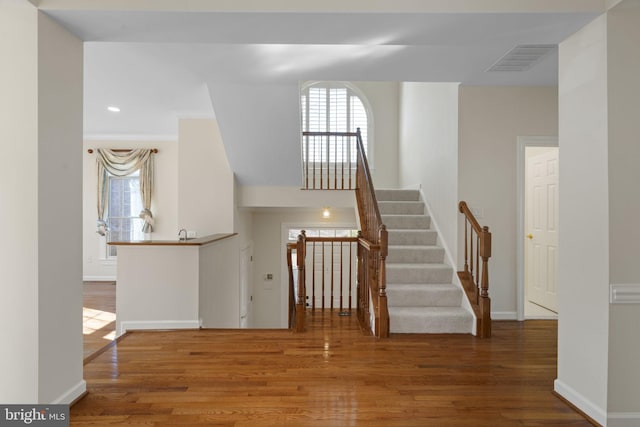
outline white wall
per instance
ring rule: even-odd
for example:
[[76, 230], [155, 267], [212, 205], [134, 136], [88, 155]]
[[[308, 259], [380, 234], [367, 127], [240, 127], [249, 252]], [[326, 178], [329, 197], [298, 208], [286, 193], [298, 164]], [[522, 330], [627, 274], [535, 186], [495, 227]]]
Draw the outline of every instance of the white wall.
[[0, 69], [0, 91], [2, 98], [0, 105], [0, 157], [8, 160], [0, 170], [0, 193], [2, 197], [2, 208], [0, 212], [0, 221], [6, 225], [0, 244], [0, 271], [2, 271], [0, 307], [0, 330], [5, 344], [0, 354], [0, 364], [3, 368], [3, 377], [0, 383], [0, 401], [8, 404], [15, 403], [38, 402], [38, 338], [38, 220], [39, 216], [38, 195], [38, 130], [37, 126], [38, 102], [37, 10], [25, 1], [0, 1], [0, 54], [2, 58], [11, 58]]
[[[287, 328], [288, 277], [284, 273], [286, 269], [286, 249], [282, 234], [283, 224], [299, 227], [309, 226], [330, 228], [338, 225], [356, 228], [355, 210], [351, 209], [332, 209], [331, 218], [327, 220], [322, 218], [320, 209], [289, 208], [285, 209], [260, 209], [253, 212], [254, 261], [253, 265], [254, 327], [261, 328]], [[264, 276], [267, 272], [274, 275], [272, 281], [265, 281]]]
[[38, 183], [38, 197], [39, 215], [38, 226], [39, 328], [40, 340], [38, 369], [40, 381], [38, 396], [39, 402], [52, 402], [77, 396], [63, 396], [68, 393], [76, 393], [85, 388], [82, 367], [82, 231], [80, 226], [82, 219], [82, 167], [79, 149], [82, 145], [83, 73], [83, 44], [80, 40], [43, 13], [38, 13], [38, 20]]
[[[557, 89], [553, 87], [460, 87], [459, 142], [459, 199], [467, 202], [469, 206], [480, 211], [478, 218], [479, 223], [490, 227], [492, 234], [492, 257], [490, 261], [490, 290], [493, 318], [506, 318], [515, 319], [517, 315], [517, 214], [517, 137], [522, 136], [557, 136], [558, 126]], [[459, 245], [463, 244], [464, 233], [462, 217], [458, 214]], [[462, 268], [464, 253], [458, 252], [458, 267]]]
[[607, 30], [606, 17], [600, 17], [559, 45], [559, 142], [561, 159], [560, 170], [560, 195], [558, 295], [559, 312], [558, 335], [558, 377], [554, 389], [602, 425], [606, 424], [607, 390], [609, 312], [608, 301], [609, 275], [609, 216], [607, 148]]
[[356, 208], [355, 191], [312, 190], [314, 191], [302, 190], [298, 187], [254, 186], [243, 186], [239, 187], [238, 198], [238, 206], [246, 208], [253, 208], [276, 207], [280, 208], [291, 207], [296, 207], [321, 208], [325, 207], [334, 208]]
[[116, 295], [116, 332], [118, 336], [130, 329], [156, 329], [197, 328], [199, 324], [199, 291], [200, 287], [199, 258], [201, 246], [159, 245], [124, 245], [118, 247], [119, 254], [118, 269], [118, 281]]
[[240, 313], [239, 264], [240, 239], [236, 236], [204, 246], [200, 248], [199, 265], [200, 282], [199, 309], [202, 326], [206, 328], [238, 328], [240, 324]]
[[457, 247], [458, 160], [458, 83], [401, 83], [400, 94], [399, 178], [400, 187], [413, 188], [420, 186], [440, 231], [440, 239], [455, 258]]
[[373, 150], [369, 159], [369, 165], [371, 170], [375, 188], [398, 188], [398, 137], [399, 115], [399, 82], [349, 82], [359, 89], [369, 102], [373, 119]]
[[[637, 187], [640, 182], [640, 170], [638, 163], [640, 156], [640, 146], [638, 139], [640, 132], [640, 85], [637, 80], [640, 73], [640, 56], [637, 51], [640, 41], [640, 2], [627, 0], [620, 3], [607, 14], [608, 145], [609, 196], [609, 280], [611, 284], [634, 284], [640, 288], [640, 274], [637, 263], [640, 252], [640, 229], [637, 225], [637, 214], [640, 210], [640, 192]], [[613, 425], [616, 416], [610, 414], [635, 413], [634, 424], [640, 423], [640, 370], [637, 365], [640, 358], [640, 341], [637, 326], [640, 322], [640, 305], [616, 305], [610, 305], [609, 332], [609, 363], [608, 411], [610, 415], [609, 425]]]
[[0, 383], [0, 401], [7, 403], [69, 403], [87, 388], [82, 377], [81, 228], [81, 164], [78, 148], [82, 142], [82, 43], [25, 1], [0, 1], [0, 55], [7, 59], [0, 68], [0, 142], [0, 156], [9, 160], [0, 171], [0, 191], [2, 195], [0, 218], [7, 227], [0, 243], [0, 269], [3, 275], [0, 320], [2, 336], [6, 343], [0, 355], [3, 377]]
[[169, 240], [176, 239], [179, 227], [177, 219], [178, 201], [178, 143], [174, 141], [142, 141], [85, 141], [82, 152], [83, 164], [83, 274], [84, 280], [115, 280], [116, 274], [116, 261], [100, 259], [101, 238], [96, 232], [97, 208], [97, 184], [96, 153], [90, 154], [86, 151], [90, 148], [134, 149], [141, 148], [158, 148], [158, 153], [154, 154], [155, 178], [155, 184], [152, 202], [152, 211], [154, 215], [155, 225], [152, 239], [161, 240]]
[[218, 233], [227, 233], [233, 231], [234, 204], [234, 193], [235, 183], [233, 173], [230, 168], [216, 119], [181, 119], [179, 123], [178, 191], [178, 227], [196, 231], [198, 236], [202, 236]]

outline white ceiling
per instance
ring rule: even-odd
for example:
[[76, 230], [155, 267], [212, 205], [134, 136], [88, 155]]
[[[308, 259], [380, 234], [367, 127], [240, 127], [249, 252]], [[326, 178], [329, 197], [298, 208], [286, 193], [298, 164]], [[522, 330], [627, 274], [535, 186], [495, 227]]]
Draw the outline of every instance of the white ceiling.
[[[299, 181], [299, 149], [290, 150], [299, 143], [298, 83], [307, 80], [398, 81], [453, 81], [468, 85], [555, 85], [557, 81], [557, 52], [548, 55], [526, 72], [490, 73], [485, 71], [510, 49], [519, 44], [557, 44], [593, 19], [596, 12], [502, 13], [397, 13], [215, 12], [88, 10], [67, 9], [44, 10], [85, 41], [85, 135], [92, 137], [135, 136], [150, 139], [177, 134], [177, 118], [212, 115], [215, 109], [231, 165], [242, 183], [268, 185], [297, 185]], [[293, 151], [291, 167], [277, 161], [270, 168], [265, 159]], [[106, 112], [107, 105], [117, 105], [123, 110], [117, 114]], [[246, 157], [256, 158], [256, 162], [247, 162]]]

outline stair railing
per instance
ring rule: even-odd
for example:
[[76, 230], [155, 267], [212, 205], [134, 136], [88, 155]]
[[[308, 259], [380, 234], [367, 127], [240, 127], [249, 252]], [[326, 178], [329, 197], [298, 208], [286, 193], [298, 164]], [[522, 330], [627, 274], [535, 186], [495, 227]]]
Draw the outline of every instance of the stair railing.
[[358, 237], [318, 237], [306, 236], [306, 254], [308, 255], [306, 271], [307, 307], [312, 310], [338, 309], [342, 313], [350, 313], [356, 305], [356, 286], [357, 281], [356, 268], [356, 260]]
[[491, 305], [489, 294], [489, 279], [488, 262], [491, 255], [491, 234], [487, 226], [481, 227], [465, 202], [461, 201], [459, 205], [459, 211], [464, 217], [465, 230], [464, 235], [465, 242], [464, 247], [464, 270], [457, 272], [468, 299], [474, 311], [476, 318], [476, 325], [477, 335], [483, 338], [491, 337], [491, 319], [490, 315]]
[[[306, 246], [306, 237], [304, 229], [299, 236], [297, 242], [287, 244], [287, 263], [289, 278], [289, 329], [298, 332], [304, 332], [306, 305], [306, 290], [305, 281], [306, 277], [305, 268]], [[294, 273], [293, 258], [294, 251], [295, 253], [297, 274]]]
[[[380, 338], [389, 337], [389, 318], [386, 288], [386, 260], [388, 253], [388, 232], [381, 219], [370, 170], [360, 131], [358, 128], [356, 132], [303, 132], [302, 145], [303, 171], [303, 189], [314, 190], [355, 190], [361, 228], [357, 240], [357, 315], [362, 327]], [[290, 284], [290, 290], [297, 289], [295, 310], [290, 296], [290, 314], [290, 319], [295, 319], [295, 330], [301, 330], [304, 319], [304, 305], [299, 304], [301, 296], [305, 296], [303, 266], [298, 265], [298, 281], [297, 286]], [[323, 238], [310, 238], [303, 236], [302, 240], [305, 246], [307, 241], [321, 242], [330, 240]], [[304, 258], [299, 255], [308, 248], [298, 248], [297, 263], [304, 262]], [[293, 274], [290, 265], [290, 281]]]
[[389, 318], [386, 289], [386, 260], [388, 253], [388, 232], [381, 218], [370, 171], [359, 128], [355, 134], [356, 140], [356, 196], [361, 228], [358, 243], [358, 317], [362, 326], [373, 333], [377, 338], [385, 338], [389, 336]]
[[350, 314], [357, 304], [357, 269], [356, 258], [358, 241], [358, 237], [321, 237], [307, 236], [303, 229], [296, 242], [287, 244], [287, 264], [289, 275], [289, 328], [297, 332], [303, 332], [305, 319], [308, 310], [339, 310], [342, 315]]
[[356, 132], [314, 132], [306, 131], [302, 133], [303, 189], [310, 190], [354, 190], [356, 183]]

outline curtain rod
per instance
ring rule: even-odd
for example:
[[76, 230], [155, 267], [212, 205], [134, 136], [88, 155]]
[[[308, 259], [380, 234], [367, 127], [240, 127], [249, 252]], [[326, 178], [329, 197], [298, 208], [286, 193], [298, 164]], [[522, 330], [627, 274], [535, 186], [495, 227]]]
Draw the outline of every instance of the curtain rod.
[[[113, 149], [110, 151], [117, 152], [129, 152], [133, 150], [131, 149]], [[152, 150], [151, 148], [152, 153], [156, 154], [158, 153], [158, 149], [157, 148], [153, 148]], [[90, 154], [91, 154], [95, 151], [93, 149], [89, 149], [86, 151]]]

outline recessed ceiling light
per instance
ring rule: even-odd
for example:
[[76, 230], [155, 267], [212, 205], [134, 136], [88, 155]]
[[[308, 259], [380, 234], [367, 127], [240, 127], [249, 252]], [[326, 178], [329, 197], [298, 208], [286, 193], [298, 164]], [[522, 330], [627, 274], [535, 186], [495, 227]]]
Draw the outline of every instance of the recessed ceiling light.
[[115, 112], [116, 113], [121, 111], [120, 108], [119, 108], [115, 106], [109, 106], [108, 105], [107, 110], [111, 112]]

